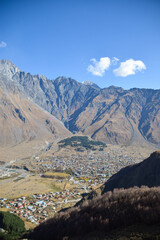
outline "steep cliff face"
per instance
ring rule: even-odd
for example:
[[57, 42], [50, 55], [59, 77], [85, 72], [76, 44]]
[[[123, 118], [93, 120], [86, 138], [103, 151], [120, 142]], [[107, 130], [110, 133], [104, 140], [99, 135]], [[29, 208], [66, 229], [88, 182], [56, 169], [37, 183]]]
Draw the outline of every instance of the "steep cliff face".
[[[64, 121], [67, 127], [68, 121], [68, 120], [76, 117], [79, 113], [81, 110], [82, 112], [84, 108], [87, 101], [88, 102], [97, 94], [97, 90], [89, 86], [84, 85], [70, 78], [59, 77], [53, 82], [55, 89], [57, 97], [56, 98], [56, 104], [62, 121]], [[73, 130], [70, 128], [73, 128], [69, 126], [69, 130]], [[54, 111], [51, 113], [54, 114]]]
[[108, 88], [101, 89], [89, 83], [80, 83], [70, 78], [60, 77], [54, 80], [50, 80], [43, 76], [39, 75], [33, 75], [23, 72], [8, 60], [0, 60], [0, 86], [6, 93], [11, 90], [16, 93], [24, 96], [63, 122], [68, 129], [72, 132], [79, 132], [88, 135], [97, 140], [103, 141], [107, 143], [120, 144], [127, 144], [125, 145], [135, 144], [142, 145], [147, 142], [160, 145], [160, 129], [159, 125], [160, 121], [160, 90], [144, 89], [136, 89], [124, 90], [124, 89], [112, 86]]
[[54, 80], [49, 80], [43, 76], [38, 75], [34, 75], [34, 76], [29, 73], [21, 72], [17, 72], [12, 78], [14, 82], [20, 84], [26, 94], [33, 99], [33, 101], [52, 114], [62, 121], [67, 123], [71, 116], [76, 110], [80, 109], [87, 100], [96, 95], [97, 90], [87, 85], [84, 85], [70, 78], [60, 77]]

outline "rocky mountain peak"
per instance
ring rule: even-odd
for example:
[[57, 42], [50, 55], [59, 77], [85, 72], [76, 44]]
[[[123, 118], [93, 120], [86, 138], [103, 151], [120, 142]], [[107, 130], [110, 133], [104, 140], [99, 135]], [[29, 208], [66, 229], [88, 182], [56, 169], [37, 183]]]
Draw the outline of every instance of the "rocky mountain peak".
[[0, 60], [0, 72], [4, 75], [10, 78], [14, 77], [12, 76], [14, 75], [18, 72], [20, 72], [20, 69], [13, 64], [10, 60]]
[[[112, 92], [121, 92], [125, 91], [123, 88], [112, 85], [108, 87], [107, 90], [107, 91]], [[106, 89], [106, 88], [105, 87], [105, 89]]]
[[78, 85], [79, 83], [75, 80], [69, 77], [59, 76], [61, 77], [59, 77], [54, 80], [54, 84], [57, 85], [69, 85], [67, 84], [71, 85], [69, 84], [74, 85]]
[[100, 89], [100, 87], [96, 84], [90, 81], [85, 81], [83, 82], [82, 83], [82, 84], [90, 86], [96, 89]]

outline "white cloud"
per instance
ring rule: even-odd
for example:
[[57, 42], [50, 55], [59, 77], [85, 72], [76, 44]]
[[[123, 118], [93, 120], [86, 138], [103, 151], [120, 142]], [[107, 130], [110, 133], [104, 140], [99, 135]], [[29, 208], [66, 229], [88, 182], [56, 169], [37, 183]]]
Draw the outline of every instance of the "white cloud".
[[7, 46], [7, 44], [5, 42], [1, 41], [0, 46], [0, 48], [3, 48]]
[[146, 69], [146, 67], [144, 63], [140, 60], [134, 61], [136, 60], [130, 59], [126, 60], [125, 62], [121, 62], [120, 67], [114, 70], [114, 74], [117, 76], [125, 77], [129, 75], [134, 75], [136, 72], [141, 71]]
[[113, 57], [112, 61], [112, 65], [116, 65], [119, 60], [118, 58], [114, 57]]
[[107, 69], [108, 69], [111, 63], [110, 58], [108, 57], [102, 57], [102, 59], [101, 57], [99, 61], [98, 61], [94, 58], [89, 61], [92, 61], [92, 64], [88, 66], [87, 70], [93, 74], [93, 75], [100, 76], [102, 77]]

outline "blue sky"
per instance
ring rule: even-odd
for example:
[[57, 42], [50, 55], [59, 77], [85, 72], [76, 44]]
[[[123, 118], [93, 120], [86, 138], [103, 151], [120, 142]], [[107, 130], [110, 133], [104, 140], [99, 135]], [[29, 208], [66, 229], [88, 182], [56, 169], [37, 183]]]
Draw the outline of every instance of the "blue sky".
[[127, 89], [135, 87], [146, 88], [160, 88], [160, 0], [51, 0], [0, 0], [0, 59], [9, 59], [22, 70], [34, 74], [41, 74], [46, 76], [50, 79], [54, 79], [59, 76], [71, 77], [80, 82], [85, 81], [91, 81], [97, 84], [101, 87], [107, 87], [111, 85], [119, 86]]

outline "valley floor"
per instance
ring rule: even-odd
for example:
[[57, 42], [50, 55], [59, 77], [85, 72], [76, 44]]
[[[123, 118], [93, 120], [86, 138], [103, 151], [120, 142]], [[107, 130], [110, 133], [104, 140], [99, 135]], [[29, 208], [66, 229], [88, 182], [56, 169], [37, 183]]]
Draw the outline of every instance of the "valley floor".
[[23, 218], [27, 224], [36, 225], [50, 217], [63, 208], [72, 206], [81, 199], [81, 194], [86, 193], [97, 188], [107, 180], [111, 176], [125, 166], [133, 164], [141, 161], [148, 156], [154, 149], [149, 149], [119, 146], [112, 145], [108, 145], [103, 151], [93, 151], [89, 150], [82, 152], [76, 152], [74, 149], [68, 148], [57, 150], [57, 148], [53, 146], [50, 151], [44, 151], [45, 146], [37, 153], [28, 158], [14, 159], [6, 163], [1, 162], [0, 169], [0, 206], [2, 210], [6, 210], [14, 213]]

